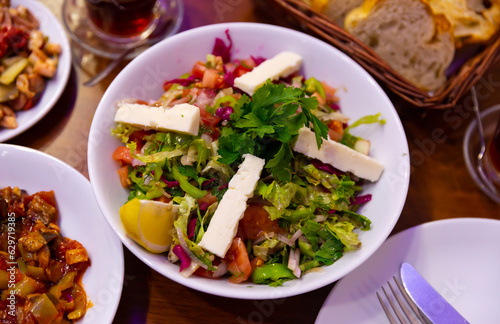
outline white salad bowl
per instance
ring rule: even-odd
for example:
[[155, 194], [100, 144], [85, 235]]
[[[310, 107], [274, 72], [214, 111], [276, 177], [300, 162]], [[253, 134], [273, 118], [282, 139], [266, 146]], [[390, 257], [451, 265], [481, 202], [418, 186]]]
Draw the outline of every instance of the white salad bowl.
[[[107, 220], [127, 248], [150, 267], [168, 278], [193, 289], [220, 296], [245, 299], [258, 299], [281, 298], [305, 293], [329, 284], [341, 278], [356, 268], [371, 256], [387, 238], [400, 216], [407, 193], [409, 181], [409, 158], [408, 147], [402, 124], [394, 107], [384, 92], [372, 77], [355, 62], [337, 49], [315, 38], [299, 32], [276, 26], [252, 23], [228, 23], [207, 26], [183, 32], [159, 43], [133, 60], [113, 81], [100, 101], [91, 126], [88, 149], [88, 163], [91, 182], [98, 203]], [[216, 280], [193, 276], [185, 279], [179, 272], [179, 265], [169, 263], [165, 254], [154, 254], [147, 251], [128, 237], [120, 220], [119, 209], [127, 201], [128, 190], [121, 187], [117, 172], [119, 165], [110, 157], [121, 141], [111, 136], [111, 129], [115, 127], [113, 120], [118, 99], [135, 98], [147, 101], [159, 99], [163, 92], [163, 82], [178, 77], [191, 70], [196, 60], [204, 61], [207, 54], [211, 53], [216, 36], [227, 42], [225, 30], [230, 32], [233, 43], [232, 58], [243, 59], [252, 56], [269, 58], [285, 50], [298, 53], [303, 59], [300, 73], [307, 78], [313, 76], [338, 89], [337, 93], [342, 111], [354, 121], [363, 116], [380, 112], [386, 121], [385, 125], [365, 125], [355, 128], [352, 133], [372, 141], [370, 155], [381, 163], [385, 168], [379, 181], [365, 184], [362, 194], [372, 194], [372, 200], [362, 206], [358, 212], [372, 220], [372, 229], [358, 233], [363, 246], [359, 250], [345, 253], [343, 257], [332, 265], [324, 267], [319, 271], [305, 274], [301, 279], [288, 281], [278, 288], [265, 285], [233, 284], [224, 279]]]

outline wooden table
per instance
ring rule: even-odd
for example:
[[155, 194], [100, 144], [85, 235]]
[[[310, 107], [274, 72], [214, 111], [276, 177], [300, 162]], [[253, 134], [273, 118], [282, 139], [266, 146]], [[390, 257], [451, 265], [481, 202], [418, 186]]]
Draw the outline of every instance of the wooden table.
[[[445, 111], [427, 111], [413, 107], [392, 96], [405, 128], [411, 155], [411, 180], [406, 204], [393, 233], [433, 220], [462, 217], [476, 217], [500, 219], [500, 206], [488, 199], [477, 187], [467, 172], [462, 152], [462, 141], [466, 127], [473, 118], [471, 99], [467, 98], [453, 109]], [[225, 323], [313, 323], [333, 284], [309, 293], [280, 300], [268, 300], [260, 301], [227, 299], [199, 292], [180, 285], [162, 276], [148, 267], [125, 248], [125, 278], [121, 302], [115, 318], [115, 323], [198, 323], [202, 321]], [[31, 147], [48, 153], [66, 162], [88, 177], [86, 153], [88, 134], [92, 118], [99, 101], [117, 71], [95, 87], [89, 88], [81, 85], [89, 76], [75, 64], [68, 84], [60, 100], [47, 116], [36, 125], [21, 135], [9, 141], [9, 143]], [[209, 24], [234, 21], [253, 21], [273, 23], [268, 17], [255, 10], [253, 2], [249, 0], [184, 0], [185, 14], [182, 30]], [[479, 81], [478, 90], [482, 99], [479, 105], [483, 108], [500, 103], [500, 66]], [[42, 0], [59, 18], [62, 0]]]

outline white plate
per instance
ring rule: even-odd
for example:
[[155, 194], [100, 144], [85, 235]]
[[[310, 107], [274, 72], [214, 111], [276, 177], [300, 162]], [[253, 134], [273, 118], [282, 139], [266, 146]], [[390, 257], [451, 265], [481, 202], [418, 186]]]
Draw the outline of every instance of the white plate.
[[[140, 55], [125, 67], [108, 88], [96, 110], [89, 135], [88, 156], [89, 172], [92, 186], [99, 205], [106, 218], [127, 248], [148, 265], [163, 275], [188, 287], [208, 293], [232, 298], [257, 299], [280, 298], [300, 294], [322, 287], [340, 279], [367, 259], [387, 238], [399, 217], [405, 201], [409, 180], [409, 153], [404, 131], [397, 113], [387, 96], [371, 76], [350, 58], [333, 47], [317, 39], [300, 32], [276, 26], [252, 23], [228, 23], [205, 26], [177, 34], [157, 44]], [[121, 186], [117, 172], [119, 165], [110, 157], [118, 145], [123, 145], [121, 141], [111, 136], [117, 100], [131, 97], [144, 100], [157, 99], [163, 94], [163, 82], [168, 79], [174, 79], [191, 70], [196, 61], [206, 59], [206, 55], [211, 53], [216, 36], [226, 40], [225, 30], [229, 30], [233, 43], [233, 59], [247, 58], [251, 55], [269, 58], [285, 50], [296, 52], [304, 58], [301, 70], [303, 75], [325, 81], [339, 89], [337, 93], [343, 112], [354, 121], [365, 115], [380, 112], [387, 121], [385, 125], [363, 125], [352, 132], [371, 141], [371, 156], [384, 165], [385, 169], [379, 181], [365, 185], [362, 192], [373, 194], [373, 199], [359, 211], [373, 221], [372, 230], [361, 232], [360, 236], [363, 246], [360, 250], [347, 253], [331, 266], [324, 267], [322, 272], [306, 274], [303, 278], [286, 282], [282, 287], [276, 288], [263, 285], [242, 284], [236, 285], [223, 280], [213, 280], [194, 276], [186, 278], [179, 274], [179, 266], [168, 262], [165, 254], [153, 254], [144, 249], [127, 236], [119, 216], [119, 209], [127, 200], [129, 192]]]
[[80, 242], [87, 250], [92, 264], [86, 271], [83, 277], [83, 285], [89, 299], [93, 304], [79, 324], [105, 323], [111, 323], [113, 319], [118, 306], [121, 294], [124, 275], [124, 264], [123, 249], [121, 244], [104, 219], [93, 196], [89, 181], [81, 174], [70, 166], [51, 156], [36, 150], [8, 144], [0, 144], [0, 189], [9, 186], [24, 189], [31, 195], [39, 191], [54, 191], [59, 211], [59, 223], [62, 235]]
[[44, 35], [48, 36], [50, 42], [61, 44], [62, 52], [59, 59], [56, 75], [51, 79], [47, 80], [45, 89], [38, 103], [32, 108], [26, 111], [17, 112], [16, 116], [18, 127], [14, 129], [8, 129], [0, 128], [0, 142], [6, 141], [20, 134], [31, 127], [46, 115], [59, 99], [68, 81], [71, 69], [71, 52], [69, 43], [64, 30], [58, 19], [53, 15], [51, 11], [38, 1], [28, 0], [11, 0], [11, 6], [16, 8], [19, 4], [28, 8], [40, 22], [40, 29]]
[[402, 262], [410, 262], [437, 291], [471, 323], [497, 323], [500, 316], [500, 309], [498, 303], [500, 296], [500, 277], [498, 273], [500, 266], [500, 221], [496, 220], [476, 218], [458, 218], [431, 222], [408, 229], [389, 238], [374, 255], [359, 267], [336, 284], [324, 304], [316, 320], [316, 324], [337, 323], [389, 323], [376, 297], [376, 292], [381, 292], [381, 287], [395, 275], [399, 276], [399, 268]]

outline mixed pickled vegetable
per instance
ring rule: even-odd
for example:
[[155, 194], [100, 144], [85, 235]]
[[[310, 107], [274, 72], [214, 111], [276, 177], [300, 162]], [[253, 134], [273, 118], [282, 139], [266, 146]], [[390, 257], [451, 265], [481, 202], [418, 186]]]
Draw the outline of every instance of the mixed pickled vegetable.
[[30, 109], [39, 101], [46, 86], [46, 81], [55, 75], [58, 61], [58, 57], [61, 52], [60, 44], [50, 43], [47, 36], [39, 29], [40, 25], [36, 17], [25, 7], [20, 5], [15, 8], [10, 7], [10, 1], [0, 1], [0, 128], [12, 129], [17, 127], [16, 113], [22, 111]]
[[59, 214], [53, 191], [37, 193], [30, 195], [25, 191], [18, 188], [7, 187], [0, 190], [0, 209], [1, 223], [0, 246], [0, 323], [70, 323], [83, 317], [87, 308], [87, 297], [81, 282], [84, 273], [91, 263], [86, 250], [80, 243], [63, 236], [57, 223]]

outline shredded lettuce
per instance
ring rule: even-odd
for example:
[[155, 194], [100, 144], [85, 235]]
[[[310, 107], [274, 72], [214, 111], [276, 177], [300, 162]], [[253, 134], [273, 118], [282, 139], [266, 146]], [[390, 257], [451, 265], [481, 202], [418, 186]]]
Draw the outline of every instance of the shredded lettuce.
[[111, 130], [111, 134], [116, 137], [120, 138], [123, 143], [127, 143], [129, 140], [129, 136], [134, 132], [140, 129], [138, 128], [128, 124], [121, 123], [117, 123], [116, 128]]
[[380, 123], [381, 125], [385, 124], [386, 120], [380, 118], [382, 113], [378, 113], [374, 115], [369, 115], [362, 117], [344, 129], [344, 133], [342, 138], [339, 142], [349, 147], [354, 149], [355, 144], [360, 138], [351, 134], [350, 131], [354, 128], [364, 124]]
[[354, 224], [347, 222], [336, 222], [336, 223], [327, 220], [326, 224], [329, 230], [336, 234], [336, 235], [345, 246], [347, 250], [356, 250], [361, 247], [361, 243], [358, 238], [357, 234], [353, 232], [354, 228]]

